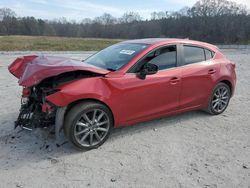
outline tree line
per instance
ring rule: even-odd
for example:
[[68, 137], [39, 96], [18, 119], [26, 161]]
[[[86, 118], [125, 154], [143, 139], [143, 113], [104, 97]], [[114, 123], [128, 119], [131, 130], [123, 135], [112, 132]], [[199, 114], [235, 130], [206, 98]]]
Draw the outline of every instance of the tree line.
[[21, 35], [44, 36], [82, 37], [113, 38], [129, 39], [155, 37], [186, 38], [214, 43], [226, 44], [235, 43], [250, 43], [250, 14], [246, 6], [227, 0], [199, 0], [191, 7], [186, 7], [174, 12], [152, 12], [151, 19], [145, 20], [136, 12], [130, 12], [124, 13], [122, 17], [116, 18], [107, 13], [93, 19], [87, 18], [83, 19], [81, 22], [69, 21], [64, 18], [52, 20], [37, 19], [33, 17], [17, 17], [14, 11], [8, 8], [0, 8], [0, 35]]

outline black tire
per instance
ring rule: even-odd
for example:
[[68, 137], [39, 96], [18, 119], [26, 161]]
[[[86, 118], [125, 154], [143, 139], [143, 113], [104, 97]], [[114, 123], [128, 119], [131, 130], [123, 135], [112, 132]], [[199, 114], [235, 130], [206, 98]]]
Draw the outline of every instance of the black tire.
[[[210, 97], [208, 106], [207, 111], [209, 113], [212, 115], [218, 115], [223, 113], [227, 108], [229, 104], [231, 97], [231, 92], [230, 88], [227, 84], [220, 82], [222, 83], [217, 84], [212, 93]], [[223, 90], [223, 91], [228, 93], [226, 94], [228, 98], [224, 100], [223, 97], [219, 97], [219, 99], [217, 99], [218, 94], [219, 90]], [[223, 108], [220, 109], [222, 110], [217, 109], [214, 107], [216, 104], [217, 103], [216, 100], [223, 100]], [[222, 102], [218, 103], [221, 104], [222, 104]]]
[[[67, 139], [76, 147], [81, 150], [88, 150], [97, 148], [103, 144], [107, 140], [114, 125], [113, 116], [111, 111], [104, 105], [100, 103], [92, 101], [84, 101], [86, 102], [81, 102], [72, 107], [65, 117], [64, 128], [64, 132]], [[104, 114], [99, 121], [103, 120], [104, 121], [98, 124], [104, 123], [107, 121], [108, 123], [101, 125], [106, 127], [97, 126], [97, 122], [96, 117], [98, 120], [102, 113]], [[93, 119], [91, 119], [92, 124], [86, 120], [90, 120], [91, 114], [93, 114]], [[85, 143], [85, 140], [89, 139], [88, 142]], [[86, 131], [80, 135], [79, 133]], [[97, 142], [93, 143], [94, 139]], [[98, 118], [97, 116], [98, 112], [99, 114]], [[103, 130], [96, 130], [101, 129]], [[93, 125], [96, 124], [96, 126]]]

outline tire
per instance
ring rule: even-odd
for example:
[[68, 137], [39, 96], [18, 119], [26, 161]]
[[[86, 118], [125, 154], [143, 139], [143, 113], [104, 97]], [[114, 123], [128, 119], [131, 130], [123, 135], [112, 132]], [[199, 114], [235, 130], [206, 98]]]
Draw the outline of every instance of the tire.
[[113, 116], [111, 111], [104, 105], [97, 102], [88, 101], [84, 102], [81, 102], [72, 107], [65, 117], [64, 130], [65, 135], [68, 140], [75, 146], [81, 150], [88, 150], [97, 148], [103, 144], [107, 140], [114, 125]]
[[222, 83], [217, 84], [212, 93], [210, 97], [208, 107], [207, 112], [213, 115], [218, 115], [223, 113], [227, 108], [229, 104], [231, 97], [231, 92], [230, 88], [227, 84], [220, 82]]

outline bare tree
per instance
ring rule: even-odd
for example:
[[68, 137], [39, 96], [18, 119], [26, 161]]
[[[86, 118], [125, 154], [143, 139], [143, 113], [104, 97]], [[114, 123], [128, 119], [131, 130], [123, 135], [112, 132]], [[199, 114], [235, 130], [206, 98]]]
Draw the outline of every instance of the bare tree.
[[211, 16], [230, 15], [247, 14], [247, 10], [246, 6], [230, 1], [226, 0], [200, 0], [195, 3], [195, 4], [191, 9], [191, 14], [194, 16]]
[[17, 18], [14, 12], [9, 9], [0, 9], [0, 13], [2, 20], [0, 20], [0, 35], [39, 35], [54, 36], [77, 37], [90, 37], [113, 38], [122, 38], [126, 39], [152, 37], [163, 37], [186, 38], [194, 39], [214, 43], [249, 43], [250, 39], [250, 15], [245, 6], [226, 0], [200, 0], [191, 7], [185, 7], [175, 12], [153, 12], [151, 15], [151, 20], [142, 20], [141, 16], [135, 12], [128, 12], [118, 19], [107, 13], [93, 19], [86, 18], [80, 22], [74, 21], [69, 21], [65, 18], [61, 18], [51, 21], [42, 20], [31, 17], [27, 17]]
[[152, 12], [151, 15], [151, 20], [157, 20], [167, 18], [167, 12], [159, 11], [161, 12]]
[[115, 20], [117, 19], [110, 14], [106, 13], [105, 12], [102, 16], [98, 17], [97, 16], [94, 20], [94, 22], [99, 23], [104, 25], [108, 25], [115, 24], [117, 20]]
[[126, 14], [125, 12], [121, 18], [120, 17], [120, 22], [123, 23], [128, 23], [137, 22], [142, 20], [142, 18], [139, 13], [135, 12], [126, 12]]
[[9, 8], [0, 8], [0, 20], [2, 20], [7, 17], [15, 17], [16, 15], [16, 13]]
[[92, 24], [93, 22], [93, 20], [89, 18], [84, 18], [81, 22], [81, 24]]

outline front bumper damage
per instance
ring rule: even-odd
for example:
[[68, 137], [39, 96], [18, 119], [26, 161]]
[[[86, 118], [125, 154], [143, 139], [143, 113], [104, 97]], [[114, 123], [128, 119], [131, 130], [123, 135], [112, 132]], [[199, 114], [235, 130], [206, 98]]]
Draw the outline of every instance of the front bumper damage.
[[[47, 128], [56, 134], [56, 138], [58, 139], [63, 126], [65, 112], [67, 107], [61, 107], [64, 106], [69, 105], [69, 103], [62, 105], [57, 104], [52, 100], [46, 99], [50, 96], [60, 91], [60, 86], [82, 79], [96, 77], [102, 77], [110, 72], [110, 71], [85, 63], [79, 60], [75, 60], [61, 57], [49, 56], [23, 56], [25, 57], [18, 58], [9, 66], [9, 70], [18, 80], [19, 85], [23, 87], [22, 99], [21, 104], [20, 113], [15, 123], [15, 128], [20, 127], [30, 131], [36, 128]], [[79, 89], [76, 93], [80, 92], [82, 87], [77, 86]]]
[[56, 138], [56, 144], [60, 144], [61, 137], [60, 135], [63, 129], [63, 126], [64, 118], [67, 107], [57, 107], [52, 104], [45, 103], [41, 104], [37, 103], [29, 103], [28, 99], [24, 98], [22, 98], [21, 106], [19, 115], [16, 121], [15, 122], [15, 130], [18, 126], [19, 127], [25, 130], [31, 131], [37, 128], [45, 128], [49, 129], [49, 132], [55, 134]]

